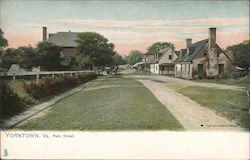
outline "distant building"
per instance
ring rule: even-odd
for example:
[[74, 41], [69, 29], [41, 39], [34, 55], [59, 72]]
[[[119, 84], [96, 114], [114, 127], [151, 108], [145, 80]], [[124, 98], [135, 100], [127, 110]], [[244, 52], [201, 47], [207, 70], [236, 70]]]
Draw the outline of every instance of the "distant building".
[[75, 50], [78, 44], [77, 44], [76, 40], [79, 33], [80, 32], [64, 32], [50, 33], [48, 39], [47, 38], [47, 27], [43, 27], [43, 41], [46, 41], [54, 44], [62, 48], [63, 49], [61, 55], [61, 56], [64, 60], [62, 62], [63, 65], [66, 66], [70, 65], [70, 63], [75, 57]]
[[175, 71], [174, 70], [174, 62], [177, 58], [177, 52], [174, 52], [174, 47], [173, 45], [169, 45], [169, 46], [159, 51], [158, 53], [154, 54], [146, 53], [144, 58], [147, 65], [147, 67], [150, 73], [159, 74], [170, 74], [174, 75]]
[[209, 35], [208, 39], [206, 39], [196, 42], [197, 43], [192, 43], [192, 39], [187, 39], [186, 42], [186, 48], [179, 51], [179, 55], [177, 59], [175, 61], [175, 76], [183, 78], [190, 79], [198, 77], [214, 77], [218, 76], [223, 73], [226, 73], [231, 72], [235, 70], [235, 66], [233, 65], [232, 61], [225, 52], [219, 46], [216, 42], [216, 28], [209, 28]]

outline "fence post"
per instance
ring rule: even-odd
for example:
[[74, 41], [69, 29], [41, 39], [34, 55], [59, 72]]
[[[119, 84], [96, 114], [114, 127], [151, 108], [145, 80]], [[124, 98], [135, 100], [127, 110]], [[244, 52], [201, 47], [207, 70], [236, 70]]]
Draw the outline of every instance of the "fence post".
[[70, 72], [70, 77], [72, 77], [72, 72]]
[[36, 85], [40, 84], [39, 83], [39, 73], [37, 73], [36, 76]]
[[53, 75], [52, 73], [52, 79], [56, 78], [55, 77], [54, 73]]

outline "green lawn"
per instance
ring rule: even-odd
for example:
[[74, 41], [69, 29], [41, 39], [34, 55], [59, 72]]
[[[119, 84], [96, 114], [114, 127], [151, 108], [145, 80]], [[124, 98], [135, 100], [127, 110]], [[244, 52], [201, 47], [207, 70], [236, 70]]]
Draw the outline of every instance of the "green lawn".
[[250, 75], [247, 75], [247, 76], [236, 79], [216, 79], [218, 80], [214, 79], [197, 79], [191, 81], [198, 82], [214, 83], [229, 85], [234, 85], [248, 88], [249, 86], [250, 88]]
[[225, 90], [215, 89], [211, 88], [201, 87], [190, 86], [175, 90], [176, 91], [192, 99], [203, 106], [204, 106], [216, 111], [217, 114], [228, 118], [228, 119], [236, 121], [239, 125], [246, 129], [250, 130], [250, 116], [248, 113], [249, 106], [247, 97], [246, 92], [241, 91]]
[[16, 129], [43, 130], [184, 130], [180, 123], [173, 116], [152, 94], [149, 90], [144, 87], [141, 83], [134, 80], [118, 77], [105, 77], [97, 79], [84, 91], [79, 92], [61, 101], [53, 106], [46, 115], [37, 119], [34, 119], [19, 127]]

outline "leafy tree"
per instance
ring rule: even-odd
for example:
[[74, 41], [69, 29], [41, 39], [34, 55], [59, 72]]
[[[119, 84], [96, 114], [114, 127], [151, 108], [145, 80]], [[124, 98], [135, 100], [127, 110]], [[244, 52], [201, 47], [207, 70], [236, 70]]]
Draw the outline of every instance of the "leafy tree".
[[115, 66], [116, 65], [122, 65], [126, 63], [126, 62], [121, 55], [119, 55], [116, 51], [114, 56], [113, 57]]
[[77, 50], [76, 55], [76, 60], [82, 69], [83, 67], [89, 66], [91, 70], [95, 66], [108, 66], [114, 64], [113, 54], [114, 55], [115, 54], [114, 50], [114, 46], [112, 43], [108, 43], [108, 39], [98, 33], [92, 32], [85, 32], [79, 34], [77, 40], [75, 41], [79, 44], [76, 50]]
[[37, 61], [38, 65], [39, 66], [43, 69], [48, 70], [60, 70], [62, 67], [61, 60], [62, 62], [61, 54], [60, 54], [63, 49], [57, 46], [52, 44], [53, 43], [44, 42], [40, 42], [39, 44], [38, 42], [36, 53], [37, 51], [37, 58], [36, 56], [38, 63]]
[[148, 49], [148, 53], [150, 54], [154, 54], [159, 53], [160, 50], [166, 48], [168, 48], [171, 44], [172, 43], [164, 42], [155, 42], [157, 43], [153, 43]]
[[142, 57], [143, 53], [137, 50], [131, 50], [128, 56], [125, 58], [128, 64], [133, 65], [138, 62], [142, 61]]
[[39, 56], [35, 49], [30, 46], [26, 47], [19, 47], [17, 50], [17, 51], [19, 55], [20, 59], [19, 63], [21, 67], [29, 70], [33, 68], [34, 67], [38, 67], [39, 65]]
[[20, 62], [20, 58], [21, 58], [19, 54], [18, 55], [18, 50], [13, 48], [10, 48], [6, 50], [2, 55], [2, 67], [8, 69], [10, 68], [12, 64], [19, 64]]
[[8, 42], [3, 36], [4, 33], [1, 29], [0, 27], [0, 52], [2, 52], [4, 47], [7, 47], [8, 46]]
[[250, 41], [248, 40], [249, 41], [245, 41], [239, 44], [227, 47], [227, 51], [228, 50], [232, 51], [235, 58], [235, 64], [240, 67], [247, 69], [250, 67]]
[[2, 60], [4, 52], [4, 48], [8, 46], [8, 42], [3, 36], [4, 33], [3, 32], [0, 27], [0, 67], [4, 67], [2, 66], [3, 60]]

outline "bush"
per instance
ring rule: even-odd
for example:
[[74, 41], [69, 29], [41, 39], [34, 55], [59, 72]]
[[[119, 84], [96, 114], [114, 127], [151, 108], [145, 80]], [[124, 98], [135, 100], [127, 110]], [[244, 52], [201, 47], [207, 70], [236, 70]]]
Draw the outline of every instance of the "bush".
[[21, 98], [11, 89], [7, 83], [3, 82], [3, 84], [1, 81], [0, 88], [0, 94], [1, 98], [0, 113], [1, 117], [6, 118], [16, 114], [24, 110], [24, 104], [22, 102]]
[[90, 74], [86, 75], [82, 75], [74, 76], [71, 77], [69, 76], [61, 78], [49, 79], [41, 80], [39, 84], [38, 85], [33, 82], [29, 84], [28, 84], [24, 82], [24, 88], [28, 94], [37, 100], [43, 98], [44, 98], [57, 94], [61, 92], [79, 85], [94, 79], [96, 78], [96, 75], [94, 74]]

